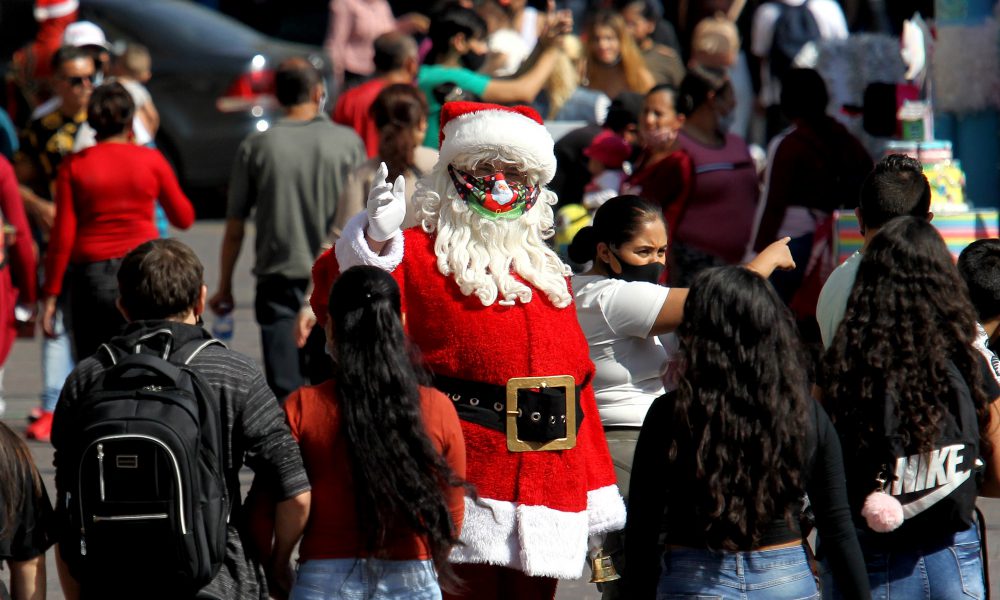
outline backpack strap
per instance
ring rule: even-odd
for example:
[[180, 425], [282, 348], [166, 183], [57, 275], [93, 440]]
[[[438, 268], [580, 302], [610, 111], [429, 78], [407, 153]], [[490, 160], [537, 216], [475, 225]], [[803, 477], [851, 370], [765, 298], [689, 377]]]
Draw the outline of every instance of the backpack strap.
[[210, 346], [217, 345], [226, 348], [225, 344], [214, 338], [208, 339], [199, 339], [193, 340], [185, 344], [174, 352], [170, 357], [170, 362], [184, 366], [188, 366], [192, 360], [206, 348]]

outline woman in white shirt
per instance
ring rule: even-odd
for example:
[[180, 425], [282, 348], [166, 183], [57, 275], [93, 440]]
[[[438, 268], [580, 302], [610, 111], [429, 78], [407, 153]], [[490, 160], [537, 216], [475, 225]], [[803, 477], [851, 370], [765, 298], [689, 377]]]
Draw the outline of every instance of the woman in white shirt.
[[[597, 210], [592, 225], [579, 230], [569, 249], [570, 259], [582, 264], [593, 260], [592, 269], [572, 278], [577, 315], [590, 347], [590, 356], [595, 365], [594, 391], [621, 492], [627, 494], [635, 444], [647, 410], [654, 400], [665, 393], [664, 375], [673, 352], [672, 333], [680, 323], [688, 289], [661, 287], [666, 264], [667, 232], [660, 209], [633, 195], [622, 195], [609, 200]], [[769, 246], [746, 266], [767, 278], [776, 269], [795, 268], [785, 238]], [[621, 568], [621, 532], [608, 535], [603, 548], [613, 557], [617, 568]], [[604, 598], [617, 598], [617, 591], [605, 583]]]

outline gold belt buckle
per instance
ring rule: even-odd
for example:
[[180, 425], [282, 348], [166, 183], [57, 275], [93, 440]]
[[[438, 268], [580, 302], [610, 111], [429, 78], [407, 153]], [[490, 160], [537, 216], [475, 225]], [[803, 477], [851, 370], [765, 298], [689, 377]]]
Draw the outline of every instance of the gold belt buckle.
[[[508, 450], [514, 452], [564, 450], [574, 448], [576, 444], [577, 433], [576, 428], [577, 417], [576, 412], [576, 404], [575, 379], [567, 374], [562, 376], [532, 377], [517, 377], [509, 379], [506, 386], [506, 422], [507, 444]], [[538, 388], [544, 389], [550, 387], [560, 387], [566, 390], [566, 437], [542, 442], [527, 441], [519, 439], [518, 432], [517, 418], [520, 412], [518, 405], [518, 390]]]

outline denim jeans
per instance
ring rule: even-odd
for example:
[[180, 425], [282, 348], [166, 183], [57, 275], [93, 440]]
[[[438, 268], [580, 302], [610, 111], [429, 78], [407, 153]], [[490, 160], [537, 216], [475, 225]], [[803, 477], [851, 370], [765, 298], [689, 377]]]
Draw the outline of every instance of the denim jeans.
[[442, 598], [433, 564], [430, 560], [396, 561], [352, 558], [339, 559], [308, 560], [299, 566], [296, 581], [289, 600], [438, 600]]
[[[887, 550], [866, 542], [864, 532], [858, 532], [868, 573], [873, 600], [935, 600], [972, 599], [981, 600], [986, 598], [983, 574], [984, 567], [980, 553], [980, 540], [977, 527], [973, 526], [968, 530], [956, 533], [943, 542], [922, 547]], [[824, 563], [823, 586], [825, 599], [836, 599], [843, 598]]]
[[697, 599], [702, 600], [808, 600], [820, 598], [816, 583], [809, 566], [804, 549], [800, 546], [789, 548], [747, 552], [717, 552], [695, 549], [671, 549], [664, 553], [660, 580], [657, 591], [657, 600]]
[[42, 355], [41, 361], [42, 379], [41, 405], [43, 410], [49, 412], [54, 411], [64, 383], [74, 367], [70, 339], [64, 326], [62, 310], [58, 309], [54, 321], [54, 329], [57, 337], [51, 338], [43, 336], [41, 345]]

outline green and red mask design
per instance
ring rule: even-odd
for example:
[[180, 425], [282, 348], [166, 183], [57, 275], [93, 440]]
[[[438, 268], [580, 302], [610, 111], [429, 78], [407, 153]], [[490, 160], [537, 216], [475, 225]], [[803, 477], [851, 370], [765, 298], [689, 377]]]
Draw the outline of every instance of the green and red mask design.
[[460, 198], [482, 216], [492, 219], [516, 219], [532, 208], [537, 200], [541, 190], [540, 186], [533, 186], [507, 181], [503, 173], [499, 172], [483, 177], [478, 177], [455, 168], [449, 164], [448, 171]]

